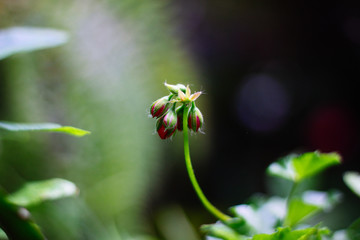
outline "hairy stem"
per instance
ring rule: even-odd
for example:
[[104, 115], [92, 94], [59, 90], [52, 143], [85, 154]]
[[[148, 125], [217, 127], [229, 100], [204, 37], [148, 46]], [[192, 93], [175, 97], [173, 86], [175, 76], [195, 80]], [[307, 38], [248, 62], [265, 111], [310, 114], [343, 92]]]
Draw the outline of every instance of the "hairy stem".
[[206, 209], [213, 215], [220, 220], [224, 222], [230, 219], [231, 219], [231, 217], [223, 213], [210, 203], [204, 194], [199, 185], [196, 179], [194, 171], [192, 165], [190, 157], [189, 143], [187, 119], [188, 119], [189, 106], [185, 106], [183, 116], [183, 124], [184, 146], [184, 152], [186, 165], [189, 177], [193, 187], [200, 200]]

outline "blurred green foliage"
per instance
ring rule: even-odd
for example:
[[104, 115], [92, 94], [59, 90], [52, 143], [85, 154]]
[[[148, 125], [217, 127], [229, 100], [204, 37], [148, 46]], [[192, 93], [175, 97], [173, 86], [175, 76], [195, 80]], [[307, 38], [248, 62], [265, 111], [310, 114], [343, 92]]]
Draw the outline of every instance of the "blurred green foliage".
[[79, 191], [75, 185], [75, 184], [69, 181], [62, 179], [50, 179], [42, 181], [29, 182], [25, 184], [22, 188], [15, 192], [5, 197], [10, 202], [20, 206], [27, 207], [31, 207], [39, 204], [44, 201], [57, 199], [70, 196], [76, 195]]
[[91, 137], [79, 141], [54, 134], [24, 135], [4, 140], [1, 147], [0, 182], [9, 191], [13, 191], [28, 181], [58, 177], [68, 179], [76, 183], [80, 190], [80, 195], [78, 199], [65, 200], [54, 204], [46, 204], [33, 209], [33, 215], [49, 239], [127, 239], [143, 233], [152, 233], [144, 215], [146, 205], [156, 190], [159, 179], [159, 166], [162, 156], [159, 141], [152, 133], [154, 127], [147, 117], [149, 104], [158, 92], [159, 83], [166, 81], [172, 82], [185, 81], [196, 85], [197, 75], [191, 63], [191, 59], [176, 35], [176, 30], [173, 26], [171, 9], [163, 1], [147, 1], [141, 2], [127, 1], [73, 1], [51, 2], [39, 0], [29, 3], [22, 1], [8, 1], [0, 2], [0, 27], [25, 26], [50, 27], [67, 31], [71, 41], [63, 47], [26, 54], [15, 55], [0, 62], [0, 69], [2, 100], [1, 108], [2, 120], [24, 122], [58, 122], [79, 126], [92, 132]]
[[[302, 155], [291, 154], [271, 164], [267, 169], [267, 173], [273, 176], [292, 182], [292, 186], [286, 198], [281, 198], [277, 196], [266, 197], [264, 196], [255, 196], [250, 203], [237, 205], [231, 208], [234, 216], [231, 220], [201, 226], [203, 231], [209, 240], [282, 240], [300, 239], [305, 240], [353, 240], [358, 239], [359, 233], [359, 219], [343, 230], [331, 230], [327, 227], [324, 227], [324, 220], [316, 220], [315, 224], [309, 221], [310, 218], [322, 211], [327, 212], [340, 202], [341, 198], [341, 194], [336, 191], [323, 192], [310, 190], [299, 192], [295, 191], [299, 184], [302, 184], [303, 180], [321, 172], [333, 165], [340, 164], [341, 160], [341, 156], [336, 153], [321, 153], [317, 151], [300, 154]], [[359, 185], [358, 173], [348, 173], [344, 174], [344, 179], [347, 185], [351, 188]]]
[[357, 172], [349, 171], [344, 174], [343, 179], [346, 184], [354, 193], [360, 197], [360, 174]]

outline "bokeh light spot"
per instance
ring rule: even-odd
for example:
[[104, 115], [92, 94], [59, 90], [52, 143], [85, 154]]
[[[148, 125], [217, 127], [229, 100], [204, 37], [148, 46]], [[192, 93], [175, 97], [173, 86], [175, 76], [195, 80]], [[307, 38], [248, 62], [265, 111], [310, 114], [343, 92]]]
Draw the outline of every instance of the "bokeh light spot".
[[289, 97], [283, 85], [273, 78], [265, 74], [250, 76], [240, 87], [238, 91], [236, 104], [238, 116], [243, 124], [254, 131], [267, 132], [276, 130], [284, 121], [289, 109]]

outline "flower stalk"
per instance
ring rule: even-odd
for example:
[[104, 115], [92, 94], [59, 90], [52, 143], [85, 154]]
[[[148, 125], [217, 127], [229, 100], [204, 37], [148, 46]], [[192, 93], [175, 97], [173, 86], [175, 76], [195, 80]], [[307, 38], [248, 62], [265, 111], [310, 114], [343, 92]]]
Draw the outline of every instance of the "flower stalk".
[[227, 222], [226, 221], [231, 219], [231, 217], [223, 213], [210, 203], [209, 201], [204, 194], [195, 176], [190, 156], [189, 142], [188, 131], [188, 126], [187, 122], [189, 110], [189, 106], [185, 105], [184, 107], [183, 118], [183, 126], [184, 148], [184, 153], [186, 166], [189, 177], [192, 185], [197, 195], [204, 206], [207, 210], [217, 218], [223, 222]]
[[225, 223], [232, 218], [231, 217], [223, 213], [210, 203], [208, 199], [207, 199], [199, 185], [195, 175], [190, 157], [189, 142], [189, 131], [191, 130], [195, 133], [200, 132], [204, 121], [201, 111], [195, 106], [195, 101], [203, 92], [196, 92], [192, 94], [189, 86], [185, 87], [183, 84], [172, 85], [165, 83], [165, 85], [170, 92], [170, 96], [165, 96], [155, 101], [150, 108], [150, 113], [152, 117], [157, 118], [156, 129], [158, 134], [161, 139], [166, 139], [171, 137], [177, 131], [183, 131], [184, 141], [184, 154], [187, 171], [192, 185], [197, 195], [204, 206], [209, 212], [221, 221]]

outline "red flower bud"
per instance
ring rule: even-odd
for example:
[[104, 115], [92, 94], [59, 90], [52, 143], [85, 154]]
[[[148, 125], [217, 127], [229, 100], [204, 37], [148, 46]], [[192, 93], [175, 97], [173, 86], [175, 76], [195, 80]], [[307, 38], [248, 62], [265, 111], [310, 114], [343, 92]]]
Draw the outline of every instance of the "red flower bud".
[[154, 117], [160, 117], [169, 109], [170, 105], [168, 98], [170, 97], [166, 96], [157, 100], [152, 104], [150, 108], [150, 112], [153, 118]]
[[189, 129], [195, 132], [198, 132], [201, 127], [202, 127], [203, 123], [203, 118], [202, 114], [198, 108], [196, 107], [194, 103], [190, 110], [188, 120], [188, 125]]
[[164, 126], [168, 129], [172, 129], [177, 127], [177, 115], [173, 106], [164, 116], [163, 119]]
[[166, 139], [170, 137], [174, 134], [176, 130], [176, 126], [172, 128], [169, 128], [165, 126], [164, 117], [162, 117], [158, 119], [156, 124], [157, 132], [161, 139]]

